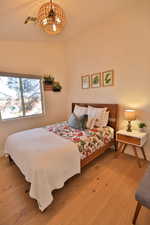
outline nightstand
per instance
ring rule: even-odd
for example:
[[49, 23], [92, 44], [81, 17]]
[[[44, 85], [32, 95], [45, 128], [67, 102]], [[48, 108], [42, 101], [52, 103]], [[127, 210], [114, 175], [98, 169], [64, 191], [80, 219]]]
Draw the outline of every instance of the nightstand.
[[142, 153], [144, 160], [147, 160], [145, 152], [143, 147], [147, 139], [147, 134], [143, 132], [134, 131], [132, 132], [128, 132], [125, 130], [121, 130], [116, 133], [116, 140], [118, 144], [117, 152], [117, 156], [119, 156], [120, 153], [124, 153], [125, 149], [128, 146], [126, 145], [131, 145], [134, 153], [137, 160], [138, 166], [141, 167], [141, 166], [140, 157], [139, 159], [137, 150], [140, 149]]

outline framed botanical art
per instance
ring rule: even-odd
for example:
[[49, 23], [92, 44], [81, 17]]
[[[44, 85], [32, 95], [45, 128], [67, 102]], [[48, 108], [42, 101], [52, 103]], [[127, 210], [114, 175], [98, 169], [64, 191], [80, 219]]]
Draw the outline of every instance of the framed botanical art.
[[102, 77], [103, 87], [107, 87], [115, 85], [114, 84], [114, 74], [113, 70], [110, 70], [106, 71], [102, 73]]
[[90, 88], [90, 76], [88, 75], [84, 75], [86, 76], [82, 76], [81, 79], [82, 85], [82, 89], [86, 89]]
[[99, 88], [101, 85], [101, 73], [95, 73], [91, 75], [91, 88]]

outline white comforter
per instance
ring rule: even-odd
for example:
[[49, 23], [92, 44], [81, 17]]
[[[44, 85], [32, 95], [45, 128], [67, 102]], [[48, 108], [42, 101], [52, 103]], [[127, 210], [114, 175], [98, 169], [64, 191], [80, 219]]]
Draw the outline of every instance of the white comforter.
[[6, 142], [5, 149], [5, 153], [10, 155], [16, 164], [24, 175], [27, 181], [31, 183], [30, 191], [29, 193], [31, 198], [37, 199], [40, 210], [42, 211], [49, 206], [53, 199], [52, 192], [55, 188], [56, 189], [63, 187], [65, 181], [74, 175], [80, 173], [80, 154], [76, 145], [70, 141], [49, 132], [44, 128], [38, 128], [16, 133], [9, 136]]

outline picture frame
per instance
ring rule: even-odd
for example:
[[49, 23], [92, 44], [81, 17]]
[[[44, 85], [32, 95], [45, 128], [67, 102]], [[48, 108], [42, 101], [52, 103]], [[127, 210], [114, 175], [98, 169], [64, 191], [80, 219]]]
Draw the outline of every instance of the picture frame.
[[93, 73], [91, 76], [91, 88], [97, 88], [101, 87], [101, 73], [100, 72], [98, 73]]
[[107, 87], [114, 86], [114, 71], [113, 70], [110, 70], [102, 72], [102, 79], [103, 87]]
[[81, 83], [82, 89], [89, 89], [90, 87], [90, 75], [85, 75], [81, 77]]

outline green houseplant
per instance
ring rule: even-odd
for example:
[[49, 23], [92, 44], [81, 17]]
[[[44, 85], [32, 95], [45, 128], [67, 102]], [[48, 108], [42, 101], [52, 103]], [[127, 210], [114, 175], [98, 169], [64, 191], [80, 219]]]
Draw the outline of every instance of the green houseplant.
[[60, 92], [62, 88], [62, 87], [59, 82], [54, 82], [52, 86], [52, 90], [55, 92]]
[[54, 83], [54, 77], [50, 75], [46, 75], [48, 76], [44, 76], [44, 84], [51, 85]]
[[52, 86], [54, 82], [54, 77], [50, 75], [45, 75], [43, 80], [44, 84], [44, 90], [47, 91], [51, 91], [52, 90]]
[[143, 131], [146, 126], [147, 125], [143, 122], [140, 122], [138, 125], [138, 126], [141, 132], [142, 131]]

